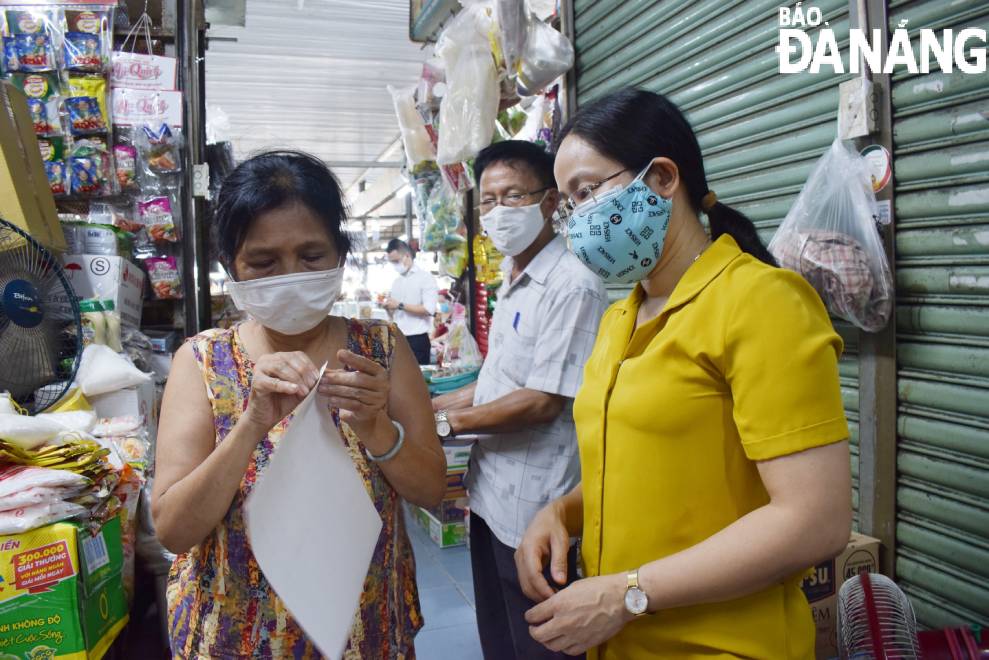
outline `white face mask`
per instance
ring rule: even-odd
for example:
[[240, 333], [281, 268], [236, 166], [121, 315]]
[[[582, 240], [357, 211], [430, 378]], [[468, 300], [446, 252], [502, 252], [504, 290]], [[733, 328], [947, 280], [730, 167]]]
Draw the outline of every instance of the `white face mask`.
[[405, 275], [411, 268], [411, 266], [407, 267], [405, 266], [404, 261], [401, 260], [396, 262], [391, 262], [393, 267], [399, 275]]
[[540, 203], [521, 207], [508, 207], [500, 205], [481, 217], [481, 223], [484, 230], [498, 251], [507, 256], [516, 256], [532, 245], [545, 225]]
[[267, 328], [285, 335], [295, 335], [303, 333], [315, 327], [328, 316], [342, 289], [344, 268], [339, 267], [331, 270], [275, 276], [239, 282], [230, 279], [227, 284], [228, 291], [236, 307]]

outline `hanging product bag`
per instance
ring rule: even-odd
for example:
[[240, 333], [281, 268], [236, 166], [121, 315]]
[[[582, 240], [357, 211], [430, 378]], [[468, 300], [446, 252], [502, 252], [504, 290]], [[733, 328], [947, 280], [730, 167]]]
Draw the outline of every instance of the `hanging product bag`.
[[876, 332], [885, 327], [891, 314], [893, 286], [892, 277], [877, 227], [878, 210], [867, 165], [863, 157], [839, 138], [817, 162], [806, 183], [770, 243], [769, 249], [783, 267], [798, 272], [808, 280], [821, 296], [831, 314], [844, 319], [867, 331]]

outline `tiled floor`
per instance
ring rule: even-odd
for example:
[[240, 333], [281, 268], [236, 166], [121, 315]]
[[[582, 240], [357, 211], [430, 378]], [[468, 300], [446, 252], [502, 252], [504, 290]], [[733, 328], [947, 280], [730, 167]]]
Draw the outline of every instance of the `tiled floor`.
[[416, 640], [416, 652], [418, 660], [482, 660], [482, 655], [478, 637], [473, 600], [473, 589], [469, 553], [465, 546], [440, 549], [414, 521], [409, 520], [408, 527], [416, 558], [419, 592], [425, 623]]

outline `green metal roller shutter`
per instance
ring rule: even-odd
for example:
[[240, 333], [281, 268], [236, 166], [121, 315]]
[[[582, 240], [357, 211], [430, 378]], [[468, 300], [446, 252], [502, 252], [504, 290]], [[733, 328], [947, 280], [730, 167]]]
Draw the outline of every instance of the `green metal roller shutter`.
[[[575, 0], [576, 93], [578, 105], [630, 84], [667, 95], [683, 109], [697, 133], [704, 157], [709, 183], [723, 201], [752, 217], [766, 243], [792, 204], [814, 164], [835, 138], [839, 82], [847, 78], [829, 73], [780, 75], [778, 69], [778, 0], [669, 0], [645, 2], [620, 2], [613, 0]], [[852, 430], [852, 471], [857, 483], [858, 456], [857, 439], [859, 401], [858, 386], [857, 329], [839, 323], [838, 330], [846, 340], [846, 352], [840, 364], [842, 391]], [[847, 0], [822, 0], [817, 3], [845, 52], [849, 25]], [[624, 296], [628, 288], [612, 288], [613, 297]], [[853, 497], [857, 511], [857, 489]]]
[[[989, 459], [989, 111], [989, 77], [956, 72], [913, 75], [903, 71], [894, 75], [892, 88], [897, 271], [898, 287], [897, 326], [899, 399], [897, 469], [897, 580], [912, 599], [920, 623], [933, 628], [967, 622], [989, 625]], [[916, 43], [916, 30], [970, 27], [989, 28], [989, 6], [983, 1], [948, 1], [890, 2], [890, 30], [906, 19]]]

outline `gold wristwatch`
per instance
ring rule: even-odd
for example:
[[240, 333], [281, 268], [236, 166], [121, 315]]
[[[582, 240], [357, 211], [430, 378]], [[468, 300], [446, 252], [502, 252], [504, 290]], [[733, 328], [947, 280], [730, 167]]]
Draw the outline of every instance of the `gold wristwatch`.
[[626, 610], [631, 614], [637, 617], [646, 614], [648, 610], [648, 595], [639, 587], [638, 569], [627, 573], [627, 585], [624, 600]]

